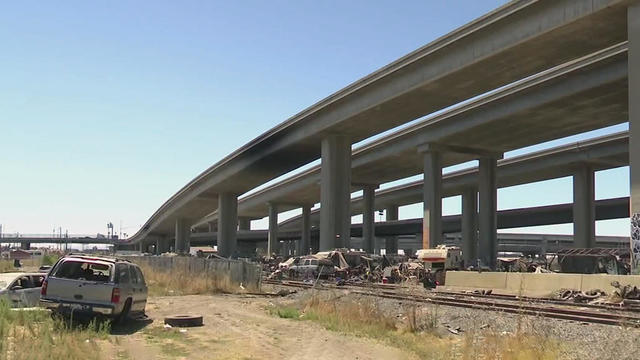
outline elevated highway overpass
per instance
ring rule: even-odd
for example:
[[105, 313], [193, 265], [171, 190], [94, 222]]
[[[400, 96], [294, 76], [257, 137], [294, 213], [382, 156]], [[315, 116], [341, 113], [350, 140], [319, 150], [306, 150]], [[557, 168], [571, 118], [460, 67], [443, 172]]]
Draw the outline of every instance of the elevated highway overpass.
[[[351, 177], [351, 145], [363, 139], [495, 89], [501, 89], [429, 119], [429, 128], [416, 143], [405, 143], [392, 149], [399, 158], [413, 153], [425, 176], [423, 198], [424, 208], [423, 235], [426, 246], [441, 233], [441, 167], [475, 159], [480, 161], [478, 183], [480, 258], [488, 265], [494, 264], [496, 249], [496, 162], [503, 152], [629, 120], [632, 134], [640, 125], [636, 99], [640, 93], [640, 8], [637, 1], [613, 0], [526, 1], [512, 2], [466, 25], [333, 94], [252, 141], [202, 173], [161, 206], [130, 241], [134, 243], [152, 237], [175, 238], [176, 250], [185, 251], [190, 226], [205, 215], [218, 209], [219, 251], [226, 256], [235, 252], [237, 224], [237, 195], [321, 157], [321, 223], [320, 248], [325, 249], [343, 245], [348, 236], [350, 215], [349, 202], [353, 183], [379, 184], [384, 182], [384, 175], [373, 170], [369, 178]], [[638, 140], [631, 135], [631, 214], [640, 213], [640, 174]], [[589, 172], [583, 172], [585, 193], [589, 191]], [[368, 212], [366, 218], [368, 223], [373, 215]], [[542, 89], [535, 86], [544, 81]]]
[[[498, 252], [537, 254], [554, 253], [561, 249], [574, 247], [573, 239], [573, 235], [539, 234], [509, 233], [498, 233]], [[602, 248], [623, 248], [628, 249], [629, 241], [629, 237], [617, 236], [596, 236], [595, 247]], [[398, 240], [398, 248], [403, 249], [405, 253], [413, 253], [422, 245], [421, 237], [407, 236], [401, 236]], [[262, 241], [266, 241], [266, 231], [258, 230], [254, 230], [255, 235], [247, 236], [242, 230], [238, 234], [241, 248], [245, 242], [252, 244], [255, 237], [260, 237]], [[444, 239], [444, 244], [455, 246], [461, 246], [461, 238], [460, 234], [452, 234]], [[191, 239], [193, 246], [210, 246], [212, 241], [199, 236]], [[353, 239], [355, 243], [355, 248], [361, 248], [360, 243], [361, 239]], [[379, 253], [384, 244], [378, 244], [375, 253]], [[152, 252], [154, 248], [150, 247], [145, 251]]]
[[[524, 227], [570, 223], [573, 219], [573, 203], [497, 211], [497, 229], [510, 229]], [[421, 235], [422, 225], [422, 218], [386, 221], [376, 223], [376, 236], [387, 240], [396, 241], [395, 237], [403, 235]], [[607, 220], [628, 217], [629, 197], [622, 198], [605, 199], [595, 201], [595, 220]], [[268, 239], [269, 230], [239, 230], [238, 235], [238, 241], [244, 243], [251, 243], [254, 248], [257, 242], [264, 244], [258, 246], [264, 247]], [[446, 241], [450, 234], [459, 234], [462, 230], [462, 215], [457, 215], [443, 216], [443, 241]], [[190, 234], [190, 240], [192, 245], [215, 245], [217, 241], [217, 232], [197, 232]], [[278, 241], [299, 241], [301, 237], [301, 229], [289, 229], [278, 232]], [[353, 248], [359, 249], [363, 244], [355, 238], [361, 238], [363, 233], [363, 224], [351, 224], [350, 235], [354, 241]], [[318, 226], [313, 226], [310, 232], [310, 236], [315, 244], [313, 251], [318, 251], [317, 243], [319, 236], [319, 230]], [[159, 243], [146, 243], [150, 245], [155, 245], [159, 248], [165, 250]], [[572, 246], [576, 246], [572, 236], [565, 237], [571, 240]], [[388, 243], [384, 246], [389, 254], [391, 250]], [[598, 246], [597, 237], [591, 246]]]
[[[576, 176], [577, 172], [586, 167], [593, 171], [601, 170], [628, 165], [628, 132], [622, 132], [580, 142], [573, 143], [498, 161], [497, 174], [497, 187], [504, 187], [568, 176]], [[320, 199], [318, 184], [320, 177], [319, 165], [299, 175], [285, 180], [239, 200], [238, 213], [241, 218], [261, 218], [269, 215], [269, 208], [277, 207], [284, 210], [292, 209], [296, 200], [304, 199], [310, 204], [317, 203]], [[423, 198], [423, 181], [416, 181], [411, 183], [375, 192], [375, 200], [370, 211], [385, 209], [390, 213], [397, 213], [397, 207], [421, 202]], [[443, 197], [462, 194], [475, 187], [478, 171], [477, 166], [443, 175]], [[279, 231], [310, 229], [310, 225], [319, 225], [320, 210], [315, 209], [307, 217], [309, 224], [302, 224], [305, 216], [297, 216], [278, 225]], [[351, 199], [351, 216], [365, 212], [363, 196]], [[195, 225], [195, 229], [208, 230], [207, 224], [216, 223], [217, 213], [209, 215]], [[589, 232], [580, 245], [584, 247], [592, 246], [595, 238], [595, 230]], [[575, 221], [576, 227], [583, 226], [594, 227], [589, 217], [583, 221]], [[594, 195], [591, 191], [586, 202], [575, 206], [593, 206]], [[308, 236], [302, 235], [299, 253], [311, 245], [305, 242]], [[384, 139], [378, 145], [380, 149], [387, 149]], [[353, 155], [354, 159], [358, 158], [360, 150], [355, 150]], [[272, 228], [272, 238], [277, 238], [278, 234]], [[471, 249], [467, 249], [467, 253], [476, 253]], [[564, 222], [574, 222], [574, 218]], [[397, 159], [401, 163], [406, 159]], [[574, 183], [579, 186], [579, 180]], [[372, 228], [369, 233], [375, 233]], [[243, 230], [250, 229], [245, 226]], [[373, 222], [368, 225], [373, 227]]]

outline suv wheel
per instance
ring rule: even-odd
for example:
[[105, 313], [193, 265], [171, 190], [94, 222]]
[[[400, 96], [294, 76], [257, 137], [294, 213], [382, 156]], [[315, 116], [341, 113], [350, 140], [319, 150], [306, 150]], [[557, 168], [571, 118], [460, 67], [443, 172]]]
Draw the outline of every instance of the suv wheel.
[[128, 319], [129, 314], [131, 307], [131, 299], [127, 299], [123, 308], [122, 312], [116, 317], [115, 322], [117, 324], [124, 324]]

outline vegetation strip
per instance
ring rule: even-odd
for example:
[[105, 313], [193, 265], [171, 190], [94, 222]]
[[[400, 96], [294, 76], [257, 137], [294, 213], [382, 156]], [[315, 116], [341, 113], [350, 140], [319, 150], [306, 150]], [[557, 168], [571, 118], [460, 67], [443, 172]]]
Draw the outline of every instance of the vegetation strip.
[[[547, 306], [541, 306], [522, 304], [509, 304], [478, 299], [472, 300], [450, 298], [434, 296], [433, 297], [411, 296], [389, 293], [375, 293], [357, 290], [349, 290], [354, 293], [369, 296], [389, 298], [406, 301], [437, 304], [441, 305], [463, 307], [528, 315], [538, 316], [583, 322], [606, 324], [607, 325], [622, 325], [640, 327], [640, 318], [633, 316], [607, 312], [583, 311], [578, 311], [567, 309], [563, 309]], [[269, 283], [292, 287], [313, 288], [312, 285], [297, 283], [268, 281]], [[329, 290], [331, 289], [318, 287], [317, 290]]]

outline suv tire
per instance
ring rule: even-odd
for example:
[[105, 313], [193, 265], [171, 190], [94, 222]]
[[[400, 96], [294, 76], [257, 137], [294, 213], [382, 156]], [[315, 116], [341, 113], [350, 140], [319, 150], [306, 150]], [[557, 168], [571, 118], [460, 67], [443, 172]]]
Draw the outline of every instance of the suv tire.
[[115, 323], [120, 325], [124, 324], [128, 320], [129, 314], [131, 308], [131, 304], [132, 300], [131, 299], [127, 299], [124, 306], [122, 311], [115, 319]]

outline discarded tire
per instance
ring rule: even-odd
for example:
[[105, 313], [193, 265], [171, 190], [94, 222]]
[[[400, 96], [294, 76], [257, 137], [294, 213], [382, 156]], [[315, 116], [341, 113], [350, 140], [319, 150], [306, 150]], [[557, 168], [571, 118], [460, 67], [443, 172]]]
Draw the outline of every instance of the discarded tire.
[[169, 316], [164, 318], [164, 323], [174, 327], [190, 327], [203, 326], [203, 317], [199, 315], [175, 315]]

